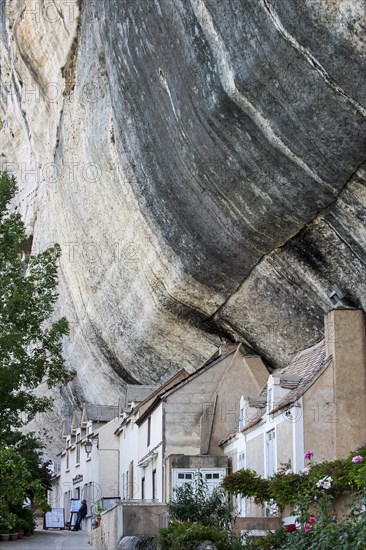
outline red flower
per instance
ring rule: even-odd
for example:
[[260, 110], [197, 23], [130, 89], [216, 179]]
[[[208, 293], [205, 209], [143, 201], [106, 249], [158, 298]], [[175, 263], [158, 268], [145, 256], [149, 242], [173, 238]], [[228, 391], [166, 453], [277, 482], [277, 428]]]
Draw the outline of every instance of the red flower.
[[294, 524], [290, 524], [286, 526], [287, 532], [291, 533], [292, 532], [296, 531], [297, 529], [297, 528], [296, 524], [292, 523]]

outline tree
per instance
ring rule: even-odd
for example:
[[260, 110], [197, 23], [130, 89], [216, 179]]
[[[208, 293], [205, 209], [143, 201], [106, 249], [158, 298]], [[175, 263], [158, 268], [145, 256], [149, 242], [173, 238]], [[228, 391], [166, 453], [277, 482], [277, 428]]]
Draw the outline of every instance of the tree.
[[0, 171], [0, 441], [5, 441], [19, 428], [33, 418], [37, 413], [46, 411], [51, 405], [49, 398], [37, 396], [34, 391], [43, 381], [51, 387], [60, 382], [65, 375], [64, 362], [62, 355], [62, 339], [68, 332], [68, 321], [64, 317], [52, 323], [50, 319], [58, 296], [57, 287], [57, 260], [60, 255], [60, 248], [58, 244], [36, 255], [29, 255], [29, 247], [24, 224], [19, 214], [10, 211], [9, 204], [16, 192], [16, 178]]
[[0, 529], [6, 530], [14, 528], [18, 518], [22, 512], [22, 506], [25, 499], [31, 494], [39, 507], [43, 510], [47, 510], [48, 508], [44, 487], [40, 479], [34, 479], [30, 471], [24, 458], [14, 449], [6, 446], [0, 449], [0, 492], [1, 496], [0, 503]]

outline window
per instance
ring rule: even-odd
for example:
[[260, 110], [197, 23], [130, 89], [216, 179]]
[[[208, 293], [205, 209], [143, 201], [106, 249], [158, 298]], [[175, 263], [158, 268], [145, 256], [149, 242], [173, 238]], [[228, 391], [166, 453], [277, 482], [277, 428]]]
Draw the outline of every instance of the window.
[[152, 498], [153, 500], [157, 499], [157, 480], [156, 469], [154, 469], [152, 473]]
[[151, 438], [151, 416], [148, 417], [147, 426], [147, 446], [150, 446]]
[[202, 468], [201, 472], [203, 477], [203, 479], [207, 484], [210, 495], [211, 494], [215, 488], [219, 485], [223, 478], [225, 474], [225, 470], [222, 469], [218, 470], [203, 470]]
[[193, 474], [191, 473], [178, 473], [178, 479], [183, 480], [193, 480]]
[[80, 434], [79, 432], [76, 436], [76, 464], [80, 464]]
[[238, 454], [238, 469], [241, 469], [245, 468], [245, 454], [246, 453], [242, 452]]
[[144, 476], [141, 480], [141, 499], [144, 500], [145, 498], [145, 478]]
[[178, 469], [174, 468], [173, 470], [172, 468], [172, 488], [176, 488], [180, 487], [186, 483], [190, 483], [188, 484], [194, 485], [195, 481], [195, 475], [197, 471], [194, 469]]
[[208, 473], [204, 475], [206, 476], [205, 477], [206, 481], [219, 480], [220, 478], [220, 477], [219, 473]]
[[267, 460], [267, 477], [273, 476], [276, 471], [276, 448], [275, 433], [274, 429], [267, 432], [266, 437], [266, 448], [267, 454], [266, 452]]

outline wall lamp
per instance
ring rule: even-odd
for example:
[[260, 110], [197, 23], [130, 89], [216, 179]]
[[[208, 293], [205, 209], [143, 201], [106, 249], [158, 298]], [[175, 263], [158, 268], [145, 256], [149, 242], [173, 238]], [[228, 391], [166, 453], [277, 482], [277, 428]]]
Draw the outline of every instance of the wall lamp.
[[93, 446], [94, 445], [98, 445], [99, 441], [98, 439], [93, 440], [89, 438], [88, 438], [86, 442], [85, 443], [85, 453], [86, 451], [88, 458], [92, 450]]

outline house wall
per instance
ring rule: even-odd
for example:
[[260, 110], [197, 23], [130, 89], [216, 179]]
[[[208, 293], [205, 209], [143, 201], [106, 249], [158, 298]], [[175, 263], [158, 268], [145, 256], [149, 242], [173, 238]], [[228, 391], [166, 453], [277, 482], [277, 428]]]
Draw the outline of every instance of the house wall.
[[140, 481], [140, 470], [137, 465], [139, 456], [138, 453], [138, 427], [135, 423], [135, 416], [132, 416], [130, 421], [126, 424], [118, 435], [120, 454], [120, 473], [119, 477], [120, 487], [120, 495], [122, 499], [139, 499]]
[[366, 368], [365, 331], [364, 312], [359, 310], [351, 310], [337, 309], [330, 312], [325, 319], [325, 330], [327, 355], [332, 355], [332, 362], [308, 390], [304, 395], [304, 437], [305, 449], [312, 449], [315, 454], [314, 458], [317, 462], [339, 458], [345, 458], [353, 450], [365, 443], [366, 439]]
[[285, 420], [278, 424], [276, 429], [277, 443], [277, 468], [281, 467], [281, 465], [286, 464], [290, 461], [292, 469], [294, 464], [293, 455], [293, 424]]
[[246, 468], [254, 470], [260, 475], [264, 476], [265, 472], [264, 439], [264, 433], [260, 433], [255, 437], [246, 441]]
[[314, 454], [314, 461], [320, 462], [336, 458], [336, 439], [335, 422], [343, 420], [337, 419], [334, 386], [334, 365], [333, 360], [326, 369], [313, 384], [303, 396], [304, 434], [304, 446], [305, 450], [313, 450]]
[[165, 409], [166, 455], [177, 454], [185, 454], [189, 455], [200, 454], [201, 450], [201, 434], [200, 421], [202, 416], [205, 412], [212, 413], [214, 405], [213, 400], [214, 394], [222, 375], [222, 369], [224, 361], [196, 377], [173, 393], [166, 398]]
[[[98, 451], [99, 475], [99, 483], [101, 487], [101, 492], [103, 497], [120, 497], [119, 470], [119, 439], [114, 433], [118, 425], [119, 418], [117, 418], [109, 422], [99, 429], [99, 443], [97, 451]], [[94, 453], [94, 448], [92, 452]]]
[[334, 363], [334, 379], [336, 415], [338, 422], [334, 423], [336, 438], [336, 458], [345, 458], [351, 450], [355, 449], [366, 441], [366, 364], [365, 319], [363, 310], [347, 310], [337, 309], [330, 312], [325, 319], [325, 326], [327, 350], [333, 357]]
[[163, 403], [160, 403], [158, 407], [154, 410], [150, 416], [151, 420], [150, 427], [150, 441], [148, 446], [148, 432], [149, 422], [148, 418], [139, 426], [138, 435], [138, 461], [141, 462], [149, 453], [153, 451], [155, 455], [141, 466], [137, 466], [139, 470], [138, 474], [139, 482], [138, 498], [142, 499], [142, 479], [144, 479], [144, 500], [153, 500], [153, 472], [155, 471], [156, 488], [155, 501], [162, 502], [163, 498]]
[[258, 356], [243, 356], [240, 347], [235, 352], [201, 373], [174, 392], [166, 397], [165, 412], [166, 446], [166, 455], [175, 454], [185, 454], [189, 455], [200, 454], [218, 455], [223, 454], [222, 448], [218, 446], [219, 441], [230, 431], [236, 428], [239, 420], [239, 405], [241, 395], [256, 394], [265, 383], [268, 376], [268, 371]]
[[213, 424], [212, 435], [209, 450], [209, 454], [217, 454], [219, 449], [222, 453], [222, 448], [218, 446], [219, 441], [229, 432], [237, 427], [239, 418], [240, 399], [242, 395], [253, 395], [258, 393], [266, 383], [268, 376], [268, 371], [259, 356], [243, 356], [239, 347], [232, 358], [228, 358], [222, 372], [222, 377], [216, 391], [217, 397], [217, 404]]

